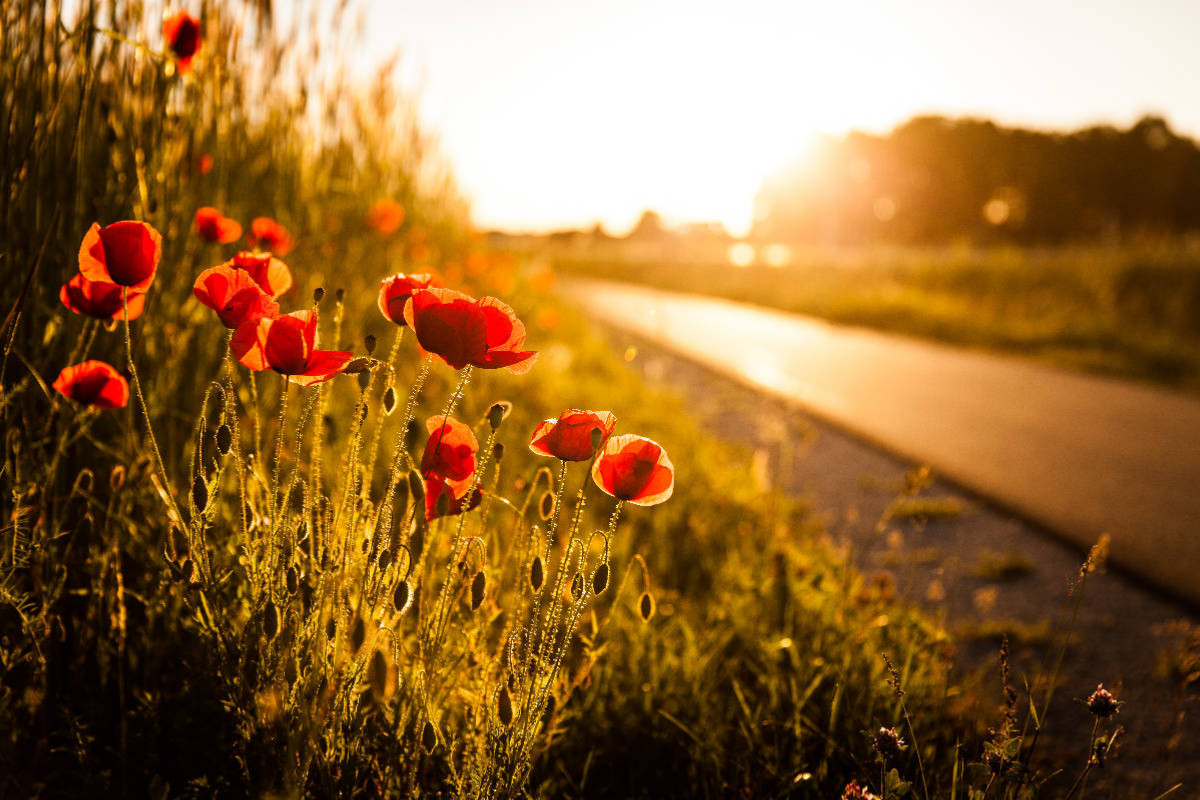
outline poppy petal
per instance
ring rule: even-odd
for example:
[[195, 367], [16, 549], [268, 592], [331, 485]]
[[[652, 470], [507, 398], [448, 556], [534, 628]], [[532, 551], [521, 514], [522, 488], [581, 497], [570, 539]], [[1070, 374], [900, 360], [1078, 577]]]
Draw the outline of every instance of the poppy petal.
[[349, 352], [325, 350], [316, 350], [311, 353], [307, 368], [302, 373], [289, 375], [289, 380], [298, 384], [307, 386], [326, 381], [341, 373], [354, 354]]

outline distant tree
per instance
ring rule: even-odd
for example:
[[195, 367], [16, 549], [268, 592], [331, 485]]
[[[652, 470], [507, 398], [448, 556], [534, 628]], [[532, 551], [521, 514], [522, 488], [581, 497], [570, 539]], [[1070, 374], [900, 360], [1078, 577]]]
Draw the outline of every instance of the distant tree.
[[661, 216], [655, 211], [647, 209], [642, 214], [638, 222], [627, 237], [633, 239], [660, 239], [667, 235], [667, 230], [663, 227]]

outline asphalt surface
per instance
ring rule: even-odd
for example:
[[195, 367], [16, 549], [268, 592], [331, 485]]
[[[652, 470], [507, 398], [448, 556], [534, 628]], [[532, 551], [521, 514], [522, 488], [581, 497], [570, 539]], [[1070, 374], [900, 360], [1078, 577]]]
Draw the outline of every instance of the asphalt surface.
[[1200, 400], [1168, 391], [1055, 369], [1006, 357], [978, 353], [711, 298], [593, 280], [571, 279], [560, 281], [560, 293], [595, 318], [621, 328], [775, 396], [798, 402], [811, 412], [908, 459], [925, 463], [947, 478], [1040, 523], [1085, 549], [1106, 533], [1110, 535], [1110, 561], [1195, 605], [1200, 605]]

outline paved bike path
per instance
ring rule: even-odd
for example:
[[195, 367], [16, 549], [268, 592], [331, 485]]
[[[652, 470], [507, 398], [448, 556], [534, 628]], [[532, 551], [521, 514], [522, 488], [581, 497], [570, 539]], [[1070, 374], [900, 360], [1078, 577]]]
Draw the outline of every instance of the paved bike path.
[[975, 352], [718, 299], [574, 277], [560, 281], [560, 293], [595, 318], [629, 330], [759, 388], [788, 399], [907, 458], [929, 464], [937, 473], [1040, 522], [1086, 549], [1103, 533], [1111, 535], [1111, 560], [1194, 604], [1200, 604], [1200, 399], [1160, 389], [1064, 371], [1012, 358]]

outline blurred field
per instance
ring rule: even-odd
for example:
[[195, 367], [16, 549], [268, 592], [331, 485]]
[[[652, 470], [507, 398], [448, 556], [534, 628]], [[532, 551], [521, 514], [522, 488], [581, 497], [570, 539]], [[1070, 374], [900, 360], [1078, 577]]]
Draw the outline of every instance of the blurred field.
[[820, 317], [833, 321], [1020, 355], [1076, 369], [1158, 383], [1189, 391], [1200, 390], [1200, 251], [1184, 242], [1160, 246], [994, 247], [934, 247], [784, 248], [786, 265], [768, 266], [767, 260], [780, 257], [779, 246], [761, 246], [745, 267], [731, 265], [726, 250], [731, 245], [610, 241], [589, 244], [581, 238], [570, 244], [555, 242], [519, 243], [520, 250], [539, 254], [563, 272], [645, 284], [665, 289], [713, 295]]

